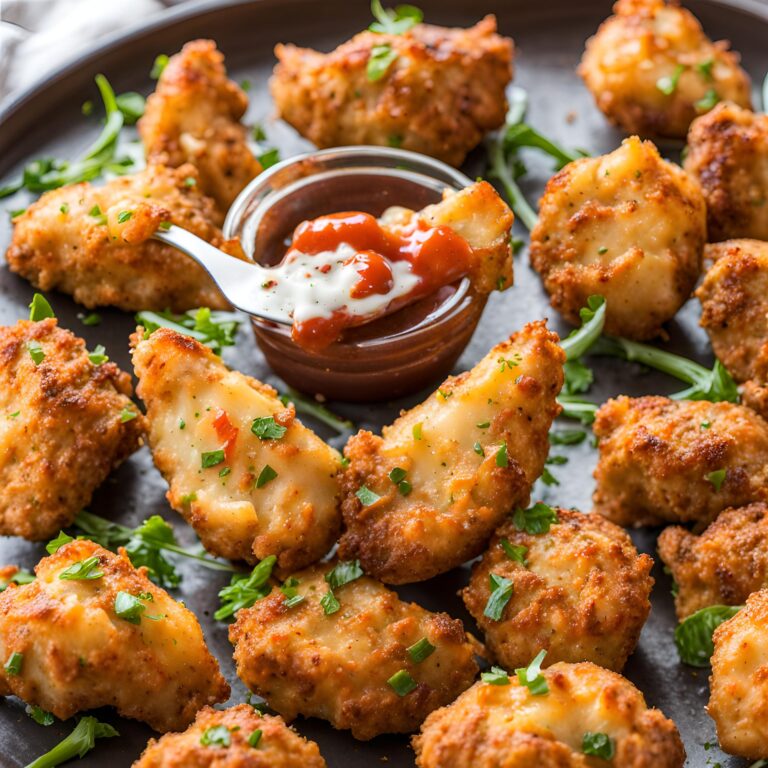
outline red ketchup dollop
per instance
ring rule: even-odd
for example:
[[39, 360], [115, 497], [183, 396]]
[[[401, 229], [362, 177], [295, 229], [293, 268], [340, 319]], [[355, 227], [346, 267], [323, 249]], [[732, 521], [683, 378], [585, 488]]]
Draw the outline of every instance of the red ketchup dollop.
[[289, 249], [312, 255], [335, 250], [344, 242], [358, 252], [344, 264], [353, 263], [360, 278], [351, 291], [351, 299], [360, 299], [376, 294], [386, 296], [393, 287], [392, 264], [406, 260], [418, 281], [409, 293], [394, 298], [384, 311], [371, 316], [350, 314], [342, 309], [334, 311], [330, 317], [316, 317], [293, 325], [292, 338], [300, 346], [311, 349], [322, 349], [337, 340], [346, 328], [363, 324], [396, 311], [454, 282], [468, 273], [472, 262], [472, 251], [467, 241], [446, 225], [431, 227], [418, 220], [406, 227], [393, 230], [385, 230], [375, 217], [367, 213], [354, 211], [327, 215], [300, 224], [296, 229]]

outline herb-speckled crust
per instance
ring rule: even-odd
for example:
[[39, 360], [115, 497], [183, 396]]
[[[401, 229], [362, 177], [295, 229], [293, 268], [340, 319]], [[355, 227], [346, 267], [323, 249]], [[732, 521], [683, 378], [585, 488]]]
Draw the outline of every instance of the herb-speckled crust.
[[696, 611], [711, 605], [742, 605], [752, 592], [768, 587], [768, 504], [755, 503], [744, 507], [729, 509], [723, 512], [698, 536], [681, 527], [668, 527], [661, 534], [658, 541], [659, 555], [670, 570], [678, 589], [675, 601], [678, 618], [683, 619]]
[[[329, 591], [324, 577], [333, 565], [325, 563], [294, 575], [300, 583], [295, 589], [306, 598], [296, 606], [287, 608], [284, 596], [279, 590], [238, 613], [236, 622], [229, 630], [239, 677], [289, 721], [299, 714], [326, 719], [337, 729], [349, 729], [356, 739], [366, 740], [383, 733], [401, 733], [414, 731], [430, 712], [448, 703], [472, 684], [478, 670], [474, 657], [474, 644], [468, 640], [461, 622], [443, 613], [434, 614], [414, 604], [401, 601], [396, 593], [365, 576], [334, 590], [341, 610], [326, 616], [319, 600]], [[386, 681], [400, 670], [406, 670], [417, 684], [416, 689], [401, 698]], [[425, 637], [437, 649], [419, 664], [411, 659], [406, 649]]]
[[725, 102], [693, 123], [688, 136], [688, 150], [684, 164], [685, 170], [698, 179], [706, 199], [709, 239], [714, 242], [737, 238], [752, 238], [768, 241], [768, 116]]
[[743, 383], [742, 400], [763, 416], [768, 418], [768, 243], [756, 240], [733, 240], [706, 246], [705, 256], [713, 262], [696, 294], [702, 305], [701, 325], [707, 332], [715, 354], [737, 381]]
[[[719, 100], [730, 100], [751, 109], [750, 78], [739, 65], [740, 58], [725, 41], [713, 43], [704, 33], [699, 22], [691, 12], [675, 3], [664, 0], [619, 0], [614, 7], [614, 15], [608, 18], [588, 41], [579, 72], [594, 97], [598, 107], [609, 119], [629, 133], [637, 133], [643, 136], [662, 136], [684, 138], [691, 122], [707, 108], [696, 105], [713, 91]], [[674, 76], [679, 67], [684, 67], [673, 91], [667, 95], [656, 85], [661, 78]]]
[[608, 155], [574, 161], [549, 180], [540, 203], [538, 222], [531, 234], [530, 263], [541, 276], [552, 305], [571, 323], [579, 325], [579, 311], [595, 293], [607, 298], [605, 332], [635, 339], [649, 339], [659, 334], [662, 324], [672, 318], [690, 295], [699, 276], [706, 237], [706, 215], [704, 199], [696, 182], [675, 165], [662, 159], [654, 144], [632, 137]]
[[713, 636], [714, 652], [711, 658], [710, 699], [706, 710], [715, 722], [719, 744], [725, 752], [754, 760], [768, 754], [768, 650], [765, 639], [768, 632], [768, 589], [752, 593], [741, 611], [716, 629]]
[[[654, 581], [649, 575], [654, 561], [647, 555], [639, 555], [626, 532], [599, 515], [560, 508], [556, 510], [559, 522], [552, 525], [547, 533], [534, 535], [519, 530], [511, 519], [499, 528], [482, 558], [473, 568], [470, 584], [462, 593], [465, 604], [485, 635], [486, 644], [501, 665], [510, 670], [527, 665], [542, 648], [547, 650], [545, 663], [589, 661], [619, 672], [634, 649], [651, 607], [649, 597]], [[483, 614], [491, 592], [489, 579], [491, 572], [514, 582], [514, 591], [498, 622]], [[526, 547], [526, 565], [510, 559], [500, 544], [504, 538], [512, 545]]]
[[[399, 584], [423, 580], [448, 570], [480, 554], [495, 529], [513, 509], [528, 505], [531, 487], [543, 469], [549, 447], [547, 433], [560, 409], [555, 399], [562, 385], [564, 355], [556, 337], [542, 321], [531, 323], [491, 350], [472, 370], [446, 380], [434, 394], [383, 429], [381, 437], [363, 430], [349, 440], [344, 452], [350, 463], [342, 478], [342, 508], [346, 529], [340, 541], [340, 556], [346, 559], [359, 558], [365, 571], [387, 583]], [[412, 490], [404, 496], [388, 475], [396, 467], [406, 470]], [[365, 508], [355, 493], [364, 485], [381, 498]], [[507, 466], [499, 465], [498, 451], [506, 444]], [[414, 428], [420, 425], [421, 439], [414, 439]]]
[[[317, 743], [304, 738], [287, 726], [280, 716], [260, 715], [251, 705], [242, 704], [220, 711], [205, 707], [199, 712], [193, 724], [185, 732], [167, 734], [158, 740], [151, 740], [139, 759], [134, 762], [132, 768], [326, 768], [326, 762], [321, 756]], [[206, 729], [224, 726], [229, 730], [230, 746], [201, 745], [201, 738]], [[255, 748], [247, 742], [252, 733], [257, 730], [262, 732]]]
[[[398, 147], [427, 154], [458, 167], [487, 132], [503, 125], [507, 104], [504, 91], [512, 77], [513, 41], [496, 34], [496, 17], [488, 16], [469, 29], [449, 28], [420, 24], [400, 36], [364, 31], [328, 54], [292, 45], [278, 45], [275, 50], [278, 61], [269, 86], [279, 115], [318, 147], [366, 144]], [[365, 71], [374, 47], [388, 45], [398, 56], [381, 79], [371, 83]]]
[[[222, 244], [220, 226], [222, 219], [213, 202], [185, 180], [198, 178], [195, 167], [187, 165], [174, 170], [161, 166], [152, 166], [134, 175], [117, 178], [97, 187], [85, 182], [46, 192], [14, 221], [12, 241], [6, 255], [10, 269], [44, 291], [58, 290], [71, 295], [79, 303], [87, 307], [110, 305], [129, 311], [148, 309], [184, 311], [201, 306], [223, 309], [229, 305], [202, 267], [177, 250], [150, 238], [161, 223], [169, 220], [217, 246]], [[131, 218], [122, 223], [118, 222], [118, 214], [130, 210]]]
[[261, 166], [247, 145], [247, 128], [239, 122], [247, 108], [248, 100], [242, 88], [227, 78], [223, 57], [212, 40], [196, 40], [187, 43], [180, 52], [170, 58], [158, 81], [155, 92], [147, 99], [145, 113], [137, 125], [145, 147], [148, 163], [177, 167], [189, 162], [197, 168], [202, 191], [214, 199], [221, 210], [226, 212], [238, 194], [261, 170]]
[[622, 676], [589, 663], [570, 664], [560, 662], [543, 671], [550, 692], [535, 697], [512, 676], [508, 685], [494, 685], [478, 682], [450, 705], [431, 714], [413, 741], [418, 768], [599, 768], [608, 764], [605, 760], [584, 755], [582, 750], [584, 732], [605, 733], [615, 742], [615, 755], [610, 764], [624, 768], [683, 768], [685, 751], [675, 724], [656, 709], [648, 709], [641, 692]]
[[[593, 430], [599, 439], [599, 461], [594, 474], [597, 484], [593, 498], [595, 510], [621, 525], [639, 526], [673, 522], [711, 522], [723, 509], [768, 499], [768, 424], [749, 408], [725, 402], [677, 401], [655, 396], [632, 398], [622, 396], [608, 401], [597, 412]], [[719, 491], [707, 475], [721, 470], [726, 470]]]
[[[93, 491], [104, 481], [108, 474], [139, 447], [145, 426], [144, 418], [129, 397], [132, 391], [130, 377], [112, 362], [95, 365], [89, 360], [84, 341], [58, 326], [55, 319], [50, 318], [38, 322], [20, 321], [13, 326], [0, 328], [0, 520], [0, 535], [14, 535], [33, 540], [51, 539], [60, 529], [72, 523], [77, 512], [90, 502]], [[34, 363], [28, 348], [29, 344], [38, 344], [45, 356], [38, 366]], [[120, 419], [125, 408], [137, 417], [124, 422]]]
[[[20, 674], [12, 676], [0, 668], [0, 695], [15, 695], [50, 712], [62, 720], [82, 711], [114, 705], [120, 715], [145, 722], [157, 731], [180, 730], [187, 726], [201, 707], [226, 700], [231, 692], [204, 640], [200, 626], [194, 615], [146, 577], [144, 569], [135, 569], [124, 553], [115, 555], [89, 540], [74, 540], [38, 563], [35, 582], [22, 586], [9, 585], [0, 595], [0, 658], [7, 659], [15, 652], [24, 654]], [[135, 596], [144, 593], [152, 594], [139, 624], [130, 623], [115, 614], [115, 599], [120, 590]], [[91, 580], [60, 580], [60, 573], [73, 564], [95, 556], [103, 577]], [[153, 621], [146, 616], [163, 616]]]
[[[147, 406], [148, 436], [154, 462], [170, 486], [167, 496], [171, 506], [191, 524], [210, 553], [231, 559], [253, 563], [269, 555], [277, 555], [279, 572], [289, 571], [309, 565], [327, 553], [338, 536], [342, 518], [338, 507], [340, 455], [297, 419], [293, 407], [283, 405], [273, 388], [229, 368], [207, 347], [186, 335], [162, 328], [145, 338], [141, 331], [132, 336], [134, 367], [139, 381], [137, 392]], [[226, 439], [215, 425], [221, 418], [235, 430], [233, 442], [225, 449], [225, 462], [203, 469], [201, 454], [222, 449]], [[287, 430], [281, 438], [261, 440], [250, 429], [256, 417], [271, 418]], [[260, 488], [256, 482], [267, 464], [278, 474]]]

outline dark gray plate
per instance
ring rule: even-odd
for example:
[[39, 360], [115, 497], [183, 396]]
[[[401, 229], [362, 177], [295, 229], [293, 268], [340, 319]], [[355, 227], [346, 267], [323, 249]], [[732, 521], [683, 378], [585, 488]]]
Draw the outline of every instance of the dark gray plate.
[[[329, 49], [369, 24], [368, 0], [252, 0], [247, 2], [194, 4], [177, 9], [94, 50], [28, 92], [7, 108], [0, 123], [0, 184], [16, 174], [25, 160], [45, 155], [74, 158], [98, 132], [97, 121], [80, 115], [81, 102], [97, 97], [92, 76], [103, 71], [118, 90], [150, 91], [153, 85], [147, 76], [156, 53], [174, 53], [187, 39], [213, 37], [225, 53], [233, 78], [252, 82], [250, 120], [265, 120], [272, 112], [265, 84], [273, 63], [272, 46], [282, 40]], [[622, 137], [608, 126], [574, 72], [586, 39], [610, 10], [610, 0], [549, 0], [487, 0], [482, 5], [464, 0], [422, 0], [429, 22], [467, 26], [486, 12], [497, 13], [501, 32], [513, 36], [518, 46], [516, 83], [530, 91], [530, 120], [561, 142], [593, 152], [610, 151]], [[680, 665], [672, 640], [674, 620], [669, 581], [657, 564], [653, 610], [625, 674], [643, 690], [648, 701], [676, 721], [686, 744], [690, 766], [736, 767], [746, 764], [704, 745], [715, 741], [713, 725], [703, 709], [708, 696], [707, 673]], [[164, 484], [145, 449], [135, 455], [98, 490], [90, 509], [131, 526], [157, 512], [176, 524], [181, 541], [193, 542], [191, 532], [167, 506]], [[559, 331], [565, 328], [552, 311], [523, 251], [516, 259], [516, 288], [493, 298], [457, 370], [468, 368], [494, 344], [527, 321], [548, 316]], [[691, 0], [690, 5], [712, 37], [732, 39], [757, 85], [768, 68], [768, 6], [764, 0]], [[329, 766], [341, 768], [384, 762], [393, 768], [414, 765], [407, 737], [382, 737], [363, 744], [317, 720], [297, 720], [300, 733], [318, 741]], [[226, 626], [211, 620], [224, 577], [203, 568], [183, 566], [184, 580], [178, 596], [200, 617], [207, 638], [233, 688], [232, 704], [244, 701], [245, 689], [235, 677]], [[42, 728], [25, 715], [23, 704], [11, 697], [0, 703], [0, 766], [24, 766], [69, 733], [75, 721]], [[129, 371], [128, 336], [134, 326], [131, 315], [112, 310], [102, 310], [103, 324], [86, 329], [75, 317], [79, 309], [66, 295], [49, 295], [62, 325], [85, 337], [90, 347], [103, 342], [112, 358]], [[555, 503], [589, 510], [595, 452], [586, 444], [561, 450], [571, 461], [555, 470], [561, 484], [550, 489], [538, 484], [533, 496]], [[622, 363], [599, 361], [595, 366], [598, 383], [590, 396], [599, 401], [613, 394], [670, 393], [680, 384]], [[97, 715], [119, 727], [121, 738], [101, 741], [79, 766], [130, 766], [152, 734], [147, 727], [103, 711]], [[467, 582], [467, 570], [460, 569], [428, 582], [398, 590], [430, 609], [442, 609], [472, 624], [455, 592]], [[710, 363], [711, 358], [705, 335], [697, 326], [698, 304], [689, 303], [670, 327], [671, 349]], [[33, 288], [4, 269], [0, 273], [0, 324], [11, 324], [26, 315]], [[230, 365], [280, 387], [255, 346], [248, 326], [243, 325], [236, 349], [227, 349], [225, 359]], [[378, 429], [418, 397], [372, 407], [333, 405], [362, 427]], [[45, 552], [42, 546], [8, 538], [0, 540], [0, 562], [32, 567]], [[268, 136], [286, 155], [308, 147], [285, 125], [268, 123]], [[532, 157], [526, 191], [534, 199], [552, 170], [548, 161]], [[24, 207], [29, 200], [20, 195], [0, 202], [0, 247], [7, 244], [11, 231], [5, 211]], [[638, 548], [655, 556], [655, 529], [633, 533]], [[482, 174], [482, 158], [479, 152], [467, 164], [470, 175]], [[664, 151], [674, 158], [679, 147], [668, 146]]]

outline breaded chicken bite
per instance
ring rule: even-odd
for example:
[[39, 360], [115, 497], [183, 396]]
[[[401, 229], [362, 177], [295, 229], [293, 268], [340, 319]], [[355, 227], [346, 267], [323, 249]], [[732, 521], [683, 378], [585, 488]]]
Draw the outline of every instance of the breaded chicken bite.
[[478, 145], [486, 133], [503, 125], [507, 106], [505, 90], [512, 77], [513, 41], [497, 34], [495, 17], [489, 15], [468, 30], [419, 24], [400, 35], [364, 31], [328, 54], [292, 45], [277, 45], [275, 51], [278, 61], [269, 85], [279, 116], [319, 147], [366, 144], [398, 147], [427, 154], [458, 167], [469, 151]]
[[734, 240], [706, 246], [705, 257], [713, 262], [696, 294], [702, 305], [701, 324], [708, 334], [714, 353], [736, 380], [742, 384], [742, 401], [764, 417], [768, 417], [768, 243], [756, 240]]
[[739, 54], [730, 50], [728, 41], [711, 42], [695, 16], [677, 3], [664, 0], [619, 0], [614, 6], [614, 14], [605, 21], [594, 36], [588, 40], [579, 71], [600, 109], [609, 120], [628, 132], [642, 135], [684, 138], [692, 120], [711, 109], [719, 100], [729, 100], [751, 109], [750, 78], [741, 67]]
[[323, 563], [296, 574], [290, 581], [290, 599], [281, 589], [256, 602], [253, 607], [240, 610], [230, 630], [238, 676], [250, 688], [266, 699], [270, 706], [290, 721], [299, 714], [328, 720], [335, 728], [349, 730], [356, 739], [367, 740], [384, 733], [413, 732], [430, 712], [446, 704], [471, 685], [477, 673], [473, 643], [469, 641], [461, 622], [443, 613], [436, 614], [399, 599], [396, 593], [363, 574], [356, 562]]
[[695, 535], [684, 528], [676, 526], [666, 528], [658, 538], [659, 555], [669, 569], [678, 589], [675, 599], [678, 618], [682, 620], [700, 609], [714, 605], [742, 605], [752, 592], [768, 587], [768, 504], [754, 503], [743, 507], [733, 508], [720, 513], [715, 521], [699, 535]]
[[450, 705], [431, 714], [413, 741], [418, 768], [595, 768], [608, 764], [622, 768], [683, 768], [685, 751], [675, 724], [656, 709], [648, 708], [641, 692], [622, 676], [589, 663], [570, 664], [560, 662], [541, 672], [549, 690], [536, 696], [513, 675], [506, 684], [477, 683]]
[[694, 121], [688, 135], [688, 148], [684, 163], [685, 170], [699, 181], [706, 200], [709, 240], [714, 242], [736, 238], [752, 238], [768, 241], [768, 115], [753, 112], [729, 103], [719, 105], [708, 114]]
[[187, 43], [180, 52], [170, 58], [158, 81], [155, 92], [148, 97], [144, 116], [139, 120], [138, 129], [145, 147], [148, 163], [177, 167], [189, 162], [198, 169], [202, 192], [214, 199], [221, 210], [226, 212], [238, 194], [261, 170], [261, 165], [247, 145], [247, 128], [239, 122], [247, 109], [248, 99], [243, 90], [227, 77], [223, 56], [212, 40], [196, 40]]
[[0, 670], [0, 695], [14, 695], [65, 720], [79, 712], [104, 706], [114, 706], [120, 715], [145, 722], [159, 732], [186, 728], [201, 707], [226, 700], [231, 692], [205, 642], [196, 616], [148, 579], [144, 569], [134, 569], [125, 553], [115, 555], [89, 540], [73, 540], [39, 563], [35, 569], [36, 581], [22, 586], [10, 585], [0, 596], [0, 657], [5, 665]]
[[49, 539], [73, 521], [78, 511], [89, 503], [93, 492], [106, 478], [108, 474], [139, 447], [146, 424], [136, 405], [130, 399], [132, 389], [130, 377], [111, 362], [92, 364], [83, 340], [58, 327], [56, 319], [48, 318], [37, 322], [20, 321], [13, 326], [0, 329], [0, 535], [16, 535], [32, 540]]
[[743, 609], [730, 619], [719, 625], [713, 635], [714, 652], [711, 658], [710, 699], [706, 710], [715, 722], [719, 744], [725, 752], [747, 758], [760, 758], [768, 753], [768, 647], [765, 640], [768, 629], [768, 589], [751, 594]]
[[[601, 516], [539, 504], [529, 511], [519, 511], [498, 529], [482, 559], [473, 568], [471, 580], [462, 595], [467, 608], [485, 634], [486, 644], [500, 664], [508, 669], [523, 667], [542, 649], [547, 650], [546, 663], [590, 661], [619, 672], [634, 649], [650, 609], [649, 598], [654, 581], [649, 575], [654, 561], [645, 554], [639, 556], [627, 533]], [[508, 595], [506, 602], [496, 600], [504, 589]], [[538, 513], [543, 513], [547, 522], [540, 526]]]
[[221, 711], [206, 706], [199, 712], [193, 724], [183, 733], [169, 733], [157, 740], [151, 740], [139, 759], [133, 763], [132, 768], [327, 768], [316, 742], [305, 739], [285, 724], [281, 717], [259, 714], [251, 705], [241, 704]]
[[77, 302], [87, 307], [110, 305], [129, 311], [146, 309], [184, 311], [201, 306], [224, 309], [230, 306], [203, 268], [178, 250], [150, 238], [163, 222], [173, 222], [217, 246], [221, 245], [221, 218], [211, 199], [199, 193], [195, 168], [188, 164], [175, 170], [159, 166], [151, 166], [137, 174], [114, 179], [99, 188], [87, 183], [71, 185], [47, 192], [14, 221], [12, 241], [6, 255], [9, 268], [43, 291], [58, 290], [72, 295]]
[[513, 509], [528, 505], [531, 487], [543, 469], [548, 450], [548, 430], [560, 409], [555, 400], [563, 382], [563, 353], [556, 334], [549, 332], [544, 321], [531, 323], [491, 350], [472, 370], [448, 379], [426, 401], [405, 412], [379, 436], [363, 430], [348, 441], [344, 451], [349, 463], [342, 477], [342, 508], [346, 529], [338, 545], [341, 558], [358, 558], [366, 572], [388, 583], [399, 584], [423, 580], [448, 570], [480, 554], [494, 530]]
[[533, 268], [540, 274], [552, 305], [571, 323], [579, 325], [579, 312], [590, 296], [600, 294], [607, 300], [605, 332], [635, 339], [649, 339], [659, 334], [662, 324], [671, 319], [689, 297], [699, 276], [706, 237], [706, 215], [704, 199], [698, 186], [680, 167], [662, 159], [654, 144], [631, 137], [616, 150], [604, 156], [580, 159], [567, 165], [548, 182], [540, 204], [538, 222], [531, 234], [530, 257]]
[[145, 338], [139, 332], [132, 337], [134, 367], [139, 380], [137, 392], [147, 406], [149, 442], [155, 464], [169, 483], [168, 501], [192, 526], [209, 552], [222, 557], [254, 563], [269, 555], [276, 555], [279, 572], [301, 568], [321, 558], [337, 539], [342, 517], [338, 508], [340, 455], [295, 418], [294, 406], [284, 406], [272, 388], [227, 367], [209, 348], [187, 336], [162, 327]]
[[623, 396], [609, 401], [598, 410], [594, 424], [594, 433], [599, 439], [599, 460], [594, 474], [597, 484], [593, 497], [594, 509], [616, 523], [628, 526], [652, 525], [667, 522], [710, 522], [724, 509], [766, 499], [768, 495], [768, 424], [749, 408], [725, 402], [679, 401], [653, 396], [633, 398]]

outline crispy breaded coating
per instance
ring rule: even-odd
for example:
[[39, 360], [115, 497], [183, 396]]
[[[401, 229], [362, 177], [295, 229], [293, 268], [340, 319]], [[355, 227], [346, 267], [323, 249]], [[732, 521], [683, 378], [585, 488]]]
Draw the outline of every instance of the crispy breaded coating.
[[604, 156], [580, 159], [566, 166], [549, 181], [540, 203], [538, 223], [531, 233], [530, 264], [540, 274], [552, 305], [571, 323], [579, 325], [579, 312], [591, 295], [600, 294], [607, 299], [605, 332], [635, 339], [649, 339], [659, 334], [662, 324], [671, 319], [689, 297], [699, 276], [706, 237], [705, 203], [698, 185], [677, 166], [662, 159], [654, 144], [631, 137], [616, 150]]
[[677, 3], [664, 0], [619, 0], [614, 6], [614, 15], [605, 20], [593, 37], [588, 40], [579, 71], [600, 109], [609, 120], [628, 132], [648, 136], [685, 137], [691, 121], [714, 106], [719, 100], [730, 100], [751, 109], [750, 78], [741, 67], [739, 54], [730, 50], [728, 41], [711, 42], [695, 16]]
[[725, 402], [677, 401], [655, 396], [632, 398], [623, 396], [608, 401], [597, 411], [593, 432], [599, 439], [599, 461], [594, 474], [597, 483], [593, 498], [595, 510], [619, 525], [635, 526], [688, 521], [708, 523], [724, 509], [766, 499], [768, 495], [768, 424], [749, 408]]
[[762, 502], [724, 511], [698, 536], [679, 526], [668, 527], [660, 535], [658, 541], [659, 555], [669, 569], [678, 588], [675, 599], [678, 619], [682, 620], [700, 609], [714, 605], [742, 605], [751, 593], [768, 586], [768, 505]]
[[[201, 194], [196, 185], [196, 171], [190, 164], [174, 170], [160, 166], [152, 166], [134, 175], [114, 179], [99, 187], [84, 183], [66, 186], [45, 193], [15, 220], [12, 241], [6, 255], [9, 268], [43, 291], [58, 290], [72, 295], [77, 302], [90, 308], [109, 304], [131, 312], [146, 309], [183, 311], [200, 306], [222, 309], [230, 307], [205, 271], [189, 257], [169, 246], [150, 239], [161, 223], [168, 221], [181, 226], [217, 246], [221, 245], [220, 216], [211, 200]], [[119, 216], [129, 212], [131, 216], [120, 223]]]
[[597, 768], [610, 762], [582, 754], [582, 744], [585, 733], [606, 734], [613, 743], [615, 753], [610, 765], [622, 768], [683, 768], [685, 751], [675, 724], [656, 709], [648, 709], [641, 692], [622, 676], [589, 663], [571, 664], [560, 662], [543, 671], [549, 690], [545, 695], [534, 695], [511, 674], [508, 685], [494, 685], [479, 681], [450, 705], [431, 714], [413, 741], [418, 768]]
[[707, 710], [715, 723], [720, 746], [726, 752], [748, 758], [760, 758], [768, 753], [768, 649], [765, 640], [768, 629], [768, 589], [752, 593], [745, 605], [735, 616], [719, 625], [713, 634], [714, 652], [711, 658], [710, 698]]
[[688, 137], [688, 148], [684, 163], [685, 170], [699, 180], [706, 202], [709, 240], [714, 242], [737, 238], [752, 238], [768, 241], [768, 115], [753, 112], [730, 103], [723, 103], [704, 116], [693, 122]]
[[[24, 586], [10, 585], [0, 596], [0, 658], [5, 662], [14, 654], [21, 654], [16, 674], [0, 668], [0, 695], [15, 695], [52, 713], [63, 721], [79, 712], [104, 706], [114, 706], [120, 715], [145, 722], [159, 732], [186, 728], [202, 706], [226, 700], [231, 692], [205, 642], [196, 616], [146, 577], [145, 569], [134, 569], [125, 553], [115, 555], [89, 540], [74, 540], [39, 562], [35, 569], [36, 581]], [[135, 609], [129, 618], [117, 614], [120, 592], [138, 598], [144, 609]], [[65, 572], [91, 558], [95, 560], [86, 578], [71, 580]]]
[[177, 167], [189, 162], [198, 169], [202, 191], [214, 199], [221, 210], [226, 212], [238, 194], [263, 169], [247, 144], [247, 128], [239, 122], [247, 109], [248, 99], [243, 90], [227, 77], [223, 56], [212, 40], [195, 40], [185, 44], [181, 51], [170, 58], [158, 81], [155, 92], [147, 98], [144, 116], [139, 120], [138, 129], [145, 147], [148, 163]]
[[734, 240], [706, 246], [705, 257], [713, 262], [696, 292], [702, 307], [701, 324], [707, 332], [714, 352], [735, 379], [742, 384], [742, 401], [764, 417], [768, 417], [768, 243], [756, 240]]
[[379, 436], [363, 430], [349, 440], [344, 451], [349, 463], [342, 477], [342, 508], [346, 529], [338, 545], [341, 558], [359, 558], [365, 571], [387, 583], [400, 584], [423, 580], [448, 570], [480, 554], [494, 530], [514, 508], [527, 506], [533, 482], [541, 474], [548, 451], [548, 430], [560, 409], [555, 399], [562, 385], [564, 355], [556, 337], [543, 321], [531, 323], [491, 350], [472, 370], [448, 379], [426, 401], [405, 412]]
[[[325, 578], [334, 564], [324, 563], [295, 574], [297, 592], [305, 599], [290, 608], [282, 591], [275, 591], [249, 608], [240, 610], [230, 630], [238, 676], [247, 686], [265, 698], [270, 706], [290, 721], [298, 715], [323, 718], [339, 729], [349, 730], [356, 739], [367, 740], [384, 733], [413, 732], [431, 711], [448, 703], [472, 684], [479, 668], [474, 659], [474, 644], [467, 638], [462, 623], [443, 613], [432, 613], [415, 604], [401, 601], [397, 594], [366, 575], [333, 590], [340, 608], [326, 615], [321, 600], [330, 591]], [[413, 688], [399, 693], [388, 682], [397, 673], [411, 675]], [[436, 649], [417, 662], [408, 650], [425, 638]]]
[[[486, 644], [503, 667], [510, 669], [527, 666], [541, 649], [547, 650], [546, 663], [590, 661], [619, 672], [634, 649], [651, 607], [649, 598], [654, 581], [649, 575], [654, 561], [645, 554], [639, 555], [626, 532], [599, 515], [557, 508], [558, 521], [546, 533], [533, 535], [519, 529], [514, 521], [508, 520], [497, 531], [482, 559], [473, 568], [471, 582], [461, 593], [467, 608], [485, 634]], [[490, 574], [505, 578], [514, 584], [512, 595], [498, 621], [484, 614], [491, 594]], [[506, 553], [508, 549], [525, 562], [513, 559]]]
[[[0, 328], [0, 510], [0, 535], [13, 535], [32, 540], [49, 539], [73, 521], [78, 511], [89, 503], [93, 492], [106, 478], [108, 474], [139, 447], [146, 423], [138, 408], [129, 398], [132, 392], [130, 377], [112, 362], [95, 365], [89, 360], [84, 341], [66, 330], [59, 328], [55, 319], [49, 318], [38, 322], [20, 321], [13, 326]], [[31, 356], [43, 355], [38, 364]]]
[[[315, 742], [303, 738], [286, 724], [280, 716], [261, 715], [249, 704], [240, 704], [221, 711], [206, 707], [199, 711], [193, 724], [182, 733], [169, 733], [157, 740], [151, 739], [142, 755], [133, 763], [132, 768], [327, 768]], [[214, 744], [203, 744], [206, 734], [220, 737]], [[222, 731], [210, 731], [224, 727], [228, 734], [221, 737]], [[220, 741], [229, 741], [226, 746]]]
[[[292, 45], [277, 45], [275, 51], [278, 61], [269, 85], [279, 116], [319, 147], [366, 144], [398, 147], [427, 154], [459, 167], [469, 151], [478, 145], [486, 133], [503, 125], [507, 106], [505, 90], [512, 78], [513, 41], [497, 34], [495, 16], [489, 15], [469, 29], [418, 24], [400, 36], [364, 31], [328, 54]], [[367, 75], [369, 59], [385, 46], [396, 56], [381, 78], [371, 81]]]
[[[149, 425], [148, 436], [154, 462], [169, 484], [168, 501], [193, 527], [207, 550], [215, 555], [251, 563], [276, 554], [281, 572], [303, 567], [321, 558], [337, 539], [342, 517], [338, 508], [340, 455], [295, 418], [294, 406], [284, 406], [271, 387], [227, 367], [209, 348], [186, 336], [162, 327], [146, 338], [139, 332], [132, 337], [134, 367], [139, 380], [137, 392], [146, 404]], [[265, 430], [256, 434], [260, 419]]]

